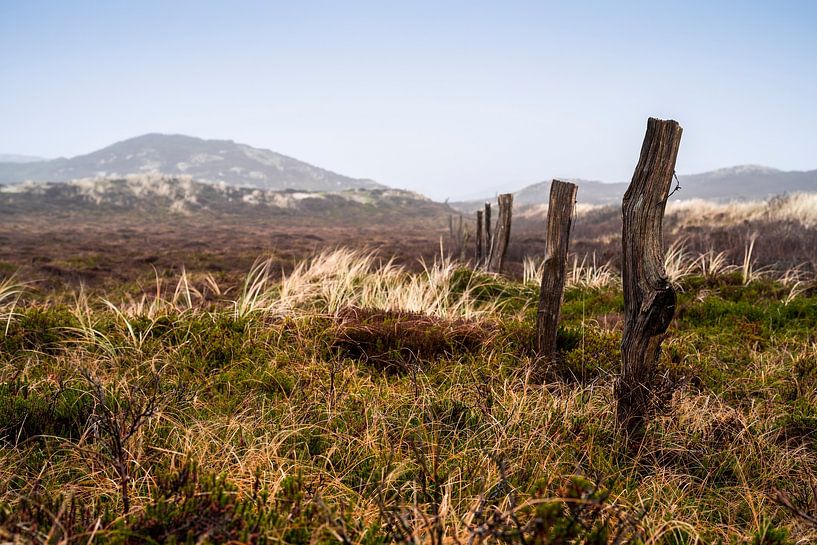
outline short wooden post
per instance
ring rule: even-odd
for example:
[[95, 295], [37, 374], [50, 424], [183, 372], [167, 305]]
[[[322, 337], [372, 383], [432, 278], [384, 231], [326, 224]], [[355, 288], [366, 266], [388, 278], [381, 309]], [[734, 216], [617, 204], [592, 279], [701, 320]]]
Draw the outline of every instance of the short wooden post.
[[467, 243], [469, 236], [468, 232], [465, 228], [463, 221], [463, 215], [460, 213], [457, 233], [458, 243], [458, 249], [459, 259], [461, 262], [465, 261], [465, 257], [466, 253]]
[[565, 282], [568, 248], [573, 214], [575, 207], [577, 188], [575, 184], [556, 180], [551, 183], [547, 225], [545, 258], [541, 283], [537, 317], [536, 340], [537, 356], [543, 360], [545, 364], [552, 362], [555, 351], [560, 310]]
[[682, 129], [676, 121], [649, 118], [639, 160], [631, 182], [624, 196], [622, 208], [623, 224], [622, 244], [623, 248], [622, 273], [624, 297], [624, 318], [621, 373], [616, 385], [617, 413], [618, 421], [628, 433], [636, 434], [642, 431], [653, 406], [660, 346], [675, 311], [676, 295], [663, 267], [662, 222], [675, 167]]
[[483, 210], [476, 210], [476, 240], [474, 268], [478, 268], [481, 264], [483, 257]]
[[487, 201], [484, 205], [484, 218], [485, 234], [484, 259], [486, 268], [487, 268], [492, 245], [491, 216], [491, 203]]
[[488, 272], [492, 272], [501, 273], [503, 268], [510, 238], [513, 194], [501, 194], [498, 198], [498, 206], [499, 210], [496, 228], [492, 238], [491, 250], [489, 256]]

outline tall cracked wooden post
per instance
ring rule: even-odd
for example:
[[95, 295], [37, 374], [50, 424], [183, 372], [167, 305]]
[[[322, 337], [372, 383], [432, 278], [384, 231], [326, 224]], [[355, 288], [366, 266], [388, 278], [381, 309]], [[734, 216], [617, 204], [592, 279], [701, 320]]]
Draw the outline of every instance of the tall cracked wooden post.
[[501, 194], [498, 198], [498, 206], [499, 210], [496, 227], [492, 239], [491, 250], [489, 256], [488, 271], [491, 272], [501, 273], [503, 268], [510, 238], [513, 196], [512, 194]]
[[677, 121], [649, 118], [637, 168], [624, 197], [622, 206], [623, 226], [622, 242], [623, 248], [622, 273], [625, 312], [622, 345], [622, 368], [616, 387], [617, 413], [618, 421], [629, 434], [639, 434], [643, 429], [653, 405], [661, 343], [675, 312], [676, 295], [663, 266], [662, 222], [675, 168], [682, 130]]
[[541, 282], [536, 331], [536, 351], [538, 358], [546, 365], [552, 362], [554, 357], [559, 319], [566, 274], [567, 256], [573, 215], [578, 187], [574, 184], [553, 179], [551, 184], [547, 224], [545, 257]]
[[483, 211], [479, 209], [476, 213], [476, 240], [474, 269], [480, 267], [483, 257]]

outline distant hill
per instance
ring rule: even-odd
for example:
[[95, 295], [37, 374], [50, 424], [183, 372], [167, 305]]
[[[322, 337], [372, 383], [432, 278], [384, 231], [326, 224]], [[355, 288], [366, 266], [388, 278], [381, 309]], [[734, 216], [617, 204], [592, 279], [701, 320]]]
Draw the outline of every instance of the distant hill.
[[47, 159], [42, 157], [33, 156], [16, 154], [0, 154], [0, 163], [29, 163], [34, 162], [47, 161]]
[[681, 176], [680, 180], [682, 189], [676, 193], [678, 199], [699, 198], [718, 201], [737, 200], [758, 200], [786, 193], [801, 192], [817, 192], [817, 170], [803, 171], [783, 171], [767, 167], [751, 165], [744, 165], [693, 175]]
[[344, 220], [365, 220], [399, 222], [404, 219], [436, 219], [447, 218], [452, 211], [447, 205], [434, 202], [424, 196], [408, 191], [380, 188], [322, 192], [312, 192], [293, 190], [274, 191], [198, 182], [188, 177], [170, 177], [159, 175], [133, 175], [125, 178], [107, 179], [83, 179], [66, 182], [28, 182], [0, 187], [0, 213], [5, 217], [53, 217], [77, 214], [98, 216], [112, 214], [157, 220], [164, 216], [239, 216], [243, 218], [266, 218], [288, 216], [308, 219], [325, 218], [335, 221]]
[[119, 142], [90, 154], [73, 157], [27, 162], [0, 162], [0, 185], [32, 181], [63, 182], [75, 179], [98, 177], [119, 177], [131, 174], [154, 173], [169, 175], [187, 175], [198, 181], [272, 190], [340, 191], [359, 188], [380, 188], [385, 187], [371, 180], [350, 178], [303, 162], [269, 150], [256, 148], [228, 140], [207, 140], [181, 135], [149, 134]]
[[[734, 200], [760, 200], [785, 193], [802, 192], [817, 192], [817, 170], [805, 171], [782, 171], [767, 167], [751, 165], [744, 165], [697, 174], [679, 176], [680, 189], [670, 198], [674, 200], [699, 198], [720, 202]], [[610, 183], [574, 179], [570, 180], [578, 184], [579, 188], [577, 199], [579, 203], [594, 204], [619, 204], [629, 183], [624, 182]], [[515, 193], [515, 204], [522, 206], [544, 204], [548, 203], [551, 181], [544, 181], [523, 188]], [[479, 207], [484, 200], [450, 203], [459, 210], [470, 211]]]

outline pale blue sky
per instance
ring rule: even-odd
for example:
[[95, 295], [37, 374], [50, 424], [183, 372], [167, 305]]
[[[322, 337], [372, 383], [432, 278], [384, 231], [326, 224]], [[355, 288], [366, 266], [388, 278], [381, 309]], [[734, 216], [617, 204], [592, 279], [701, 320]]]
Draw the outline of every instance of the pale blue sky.
[[208, 138], [224, 138], [269, 148], [341, 173], [421, 191], [441, 199], [521, 186], [554, 176], [619, 181], [632, 176], [647, 116], [673, 117], [686, 128], [677, 169], [683, 174], [749, 162], [798, 170], [817, 168], [817, 1], [529, 2], [412, 2], [76, 1], [0, 0], [0, 153], [69, 156], [89, 152], [119, 140], [149, 132], [181, 133]]

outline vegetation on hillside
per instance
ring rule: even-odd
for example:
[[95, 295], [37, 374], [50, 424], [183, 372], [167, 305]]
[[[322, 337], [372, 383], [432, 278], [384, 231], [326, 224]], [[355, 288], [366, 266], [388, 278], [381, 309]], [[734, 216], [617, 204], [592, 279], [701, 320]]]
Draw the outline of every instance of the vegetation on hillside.
[[568, 277], [559, 338], [560, 358], [539, 382], [531, 352], [537, 295], [537, 263], [528, 262], [522, 282], [474, 272], [449, 261], [426, 264], [416, 273], [362, 252], [339, 250], [317, 255], [274, 281], [271, 261], [259, 260], [239, 286], [220, 285], [209, 274], [183, 273], [171, 286], [159, 280], [150, 292], [99, 299], [83, 293], [42, 292], [8, 278], [0, 287], [3, 331], [0, 346], [0, 542], [39, 543], [492, 543], [811, 543], [817, 541], [817, 284], [797, 271], [772, 278], [747, 262], [730, 265], [717, 252], [692, 256], [680, 245], [668, 252], [668, 270], [679, 291], [679, 305], [662, 352], [663, 382], [658, 412], [639, 444], [626, 443], [616, 429], [613, 390], [619, 359], [622, 296], [617, 273], [609, 266], [578, 260]]

